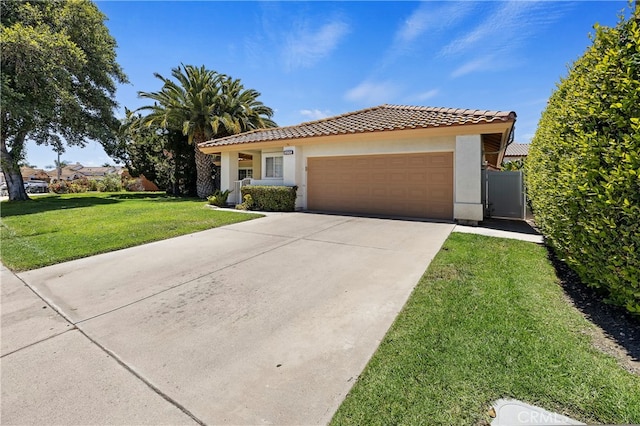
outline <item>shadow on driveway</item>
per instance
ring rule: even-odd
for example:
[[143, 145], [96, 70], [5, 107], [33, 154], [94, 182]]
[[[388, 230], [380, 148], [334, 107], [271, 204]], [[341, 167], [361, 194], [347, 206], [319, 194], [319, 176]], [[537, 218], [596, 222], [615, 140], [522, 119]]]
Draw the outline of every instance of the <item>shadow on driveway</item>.
[[530, 235], [539, 235], [540, 233], [535, 229], [527, 222], [522, 220], [494, 219], [484, 219], [479, 225], [480, 227], [502, 231], [515, 232]]

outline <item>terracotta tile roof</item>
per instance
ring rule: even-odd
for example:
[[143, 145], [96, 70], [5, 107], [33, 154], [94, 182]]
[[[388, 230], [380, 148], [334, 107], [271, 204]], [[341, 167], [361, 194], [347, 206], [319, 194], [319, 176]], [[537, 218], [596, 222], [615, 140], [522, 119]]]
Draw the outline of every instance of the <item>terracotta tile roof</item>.
[[213, 147], [258, 142], [294, 139], [321, 136], [398, 130], [480, 124], [502, 121], [503, 122], [514, 121], [517, 115], [513, 112], [444, 108], [392, 105], [385, 104], [380, 106], [361, 110], [319, 120], [292, 126], [261, 129], [201, 143], [198, 147]]
[[[99, 167], [86, 167], [79, 163], [75, 163], [66, 166], [61, 169], [61, 179], [72, 180], [84, 177], [90, 178], [95, 177], [99, 178], [112, 173], [119, 174], [122, 172], [123, 168], [119, 166]], [[52, 178], [57, 178], [57, 169], [53, 169], [45, 172]]]
[[506, 150], [505, 153], [505, 157], [514, 156], [520, 157], [523, 156], [528, 156], [529, 144], [511, 143], [513, 144], [508, 145]]

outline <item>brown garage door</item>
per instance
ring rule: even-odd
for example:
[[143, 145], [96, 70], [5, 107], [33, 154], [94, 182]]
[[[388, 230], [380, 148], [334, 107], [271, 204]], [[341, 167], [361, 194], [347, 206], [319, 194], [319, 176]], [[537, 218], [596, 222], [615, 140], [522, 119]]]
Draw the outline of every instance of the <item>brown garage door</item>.
[[309, 157], [307, 164], [307, 202], [309, 210], [368, 214], [448, 219], [453, 219], [453, 152], [435, 153], [325, 157]]

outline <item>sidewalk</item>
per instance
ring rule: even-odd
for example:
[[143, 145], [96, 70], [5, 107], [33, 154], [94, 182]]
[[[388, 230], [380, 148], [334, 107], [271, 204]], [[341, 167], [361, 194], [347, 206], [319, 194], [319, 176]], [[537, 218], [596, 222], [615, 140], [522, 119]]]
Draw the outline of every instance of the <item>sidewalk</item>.
[[456, 225], [453, 232], [470, 233], [494, 237], [514, 239], [541, 244], [544, 242], [543, 236], [536, 231], [527, 221], [500, 219], [488, 219], [483, 221], [477, 226]]

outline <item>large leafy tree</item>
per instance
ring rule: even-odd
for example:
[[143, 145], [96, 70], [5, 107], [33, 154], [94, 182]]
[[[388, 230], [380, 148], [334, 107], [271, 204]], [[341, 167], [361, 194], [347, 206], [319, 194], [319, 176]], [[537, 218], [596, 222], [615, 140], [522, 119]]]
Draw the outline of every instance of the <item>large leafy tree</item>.
[[1, 165], [7, 182], [10, 200], [28, 200], [18, 165], [25, 155], [26, 141], [51, 145], [56, 151], [64, 150], [64, 144], [83, 146], [89, 138], [108, 146], [114, 141], [119, 122], [114, 116], [116, 83], [126, 83], [127, 78], [116, 61], [115, 43], [104, 23], [106, 18], [93, 3], [87, 0], [57, 0], [30, 2], [14, 0], [1, 0], [1, 7], [1, 122]]
[[143, 175], [154, 182], [158, 187], [174, 195], [189, 195], [194, 196], [196, 192], [196, 180], [194, 150], [187, 144], [187, 137], [183, 135], [182, 131], [170, 130], [155, 127], [139, 126], [134, 125], [140, 120], [141, 116], [125, 109], [126, 117], [123, 121], [121, 132], [120, 142], [111, 155], [125, 163], [131, 175], [136, 176]]
[[139, 92], [140, 97], [152, 100], [155, 104], [142, 107], [137, 110], [147, 114], [139, 119], [138, 125], [143, 125], [181, 131], [187, 138], [188, 143], [193, 145], [197, 175], [197, 195], [202, 198], [214, 193], [213, 164], [210, 156], [203, 153], [197, 147], [198, 143], [213, 139], [259, 128], [274, 127], [275, 123], [271, 119], [274, 111], [258, 100], [260, 93], [252, 89], [245, 89], [240, 81], [201, 66], [186, 65], [172, 69], [172, 79], [166, 78], [156, 73], [155, 76], [164, 84], [159, 92]]

